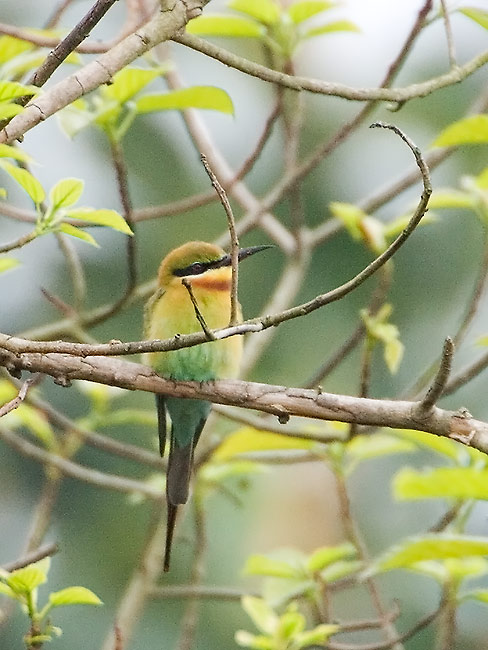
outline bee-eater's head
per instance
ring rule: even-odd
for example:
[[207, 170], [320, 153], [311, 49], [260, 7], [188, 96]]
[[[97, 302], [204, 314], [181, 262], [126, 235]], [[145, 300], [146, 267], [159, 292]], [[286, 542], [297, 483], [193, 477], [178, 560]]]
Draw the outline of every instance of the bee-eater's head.
[[[159, 284], [162, 288], [166, 288], [173, 282], [184, 277], [200, 276], [218, 269], [226, 269], [230, 280], [231, 266], [231, 256], [218, 246], [210, 243], [199, 241], [191, 241], [171, 251], [163, 260], [160, 266], [158, 276]], [[238, 258], [240, 262], [255, 253], [273, 247], [266, 245], [239, 249]]]

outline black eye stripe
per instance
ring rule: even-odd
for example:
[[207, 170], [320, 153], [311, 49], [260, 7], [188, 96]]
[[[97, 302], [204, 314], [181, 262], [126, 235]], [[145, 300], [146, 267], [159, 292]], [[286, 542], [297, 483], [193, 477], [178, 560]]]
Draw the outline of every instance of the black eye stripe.
[[222, 265], [222, 261], [226, 259], [226, 256], [224, 258], [217, 260], [206, 262], [195, 262], [185, 267], [173, 270], [173, 275], [180, 277], [202, 274], [208, 270], [214, 268], [218, 268]]

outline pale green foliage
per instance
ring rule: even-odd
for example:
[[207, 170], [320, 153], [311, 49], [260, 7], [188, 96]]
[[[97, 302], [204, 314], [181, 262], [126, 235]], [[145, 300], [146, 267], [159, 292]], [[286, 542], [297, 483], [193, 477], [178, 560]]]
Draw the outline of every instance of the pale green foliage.
[[[44, 447], [50, 450], [55, 450], [57, 446], [55, 435], [45, 414], [41, 411], [22, 401], [16, 408], [5, 415], [2, 420], [5, 425], [14, 430], [24, 428], [42, 443]], [[7, 380], [0, 380], [0, 405], [7, 403], [16, 397], [17, 391], [15, 387]]]
[[419, 499], [434, 498], [457, 499], [475, 499], [488, 500], [488, 470], [475, 467], [441, 467], [420, 472], [409, 468], [402, 469], [395, 477], [393, 484], [394, 495], [398, 499]]
[[109, 139], [114, 142], [120, 142], [137, 116], [141, 114], [166, 110], [183, 110], [189, 108], [197, 108], [233, 114], [233, 104], [228, 94], [222, 89], [210, 86], [199, 86], [156, 94], [148, 94], [136, 97], [151, 83], [162, 78], [168, 69], [166, 65], [150, 68], [127, 67], [116, 74], [111, 84], [100, 88], [88, 99], [79, 99], [59, 113], [60, 126], [71, 137], [88, 126], [95, 125], [102, 129]]
[[332, 2], [316, 0], [297, 0], [286, 7], [277, 0], [231, 0], [228, 4], [229, 8], [244, 15], [238, 17], [226, 14], [213, 14], [197, 17], [188, 23], [187, 31], [195, 34], [211, 36], [250, 38], [260, 39], [275, 54], [288, 61], [299, 45], [307, 39], [324, 34], [342, 31], [359, 31], [354, 23], [344, 20], [335, 21], [310, 27], [305, 23], [334, 6]]
[[[330, 202], [329, 209], [333, 216], [341, 221], [352, 238], [356, 241], [363, 241], [367, 248], [377, 255], [381, 254], [387, 247], [402, 231], [407, 225], [412, 215], [402, 216], [385, 223], [376, 218], [369, 215], [356, 205], [342, 202]], [[430, 224], [436, 219], [430, 214], [423, 217], [419, 225], [425, 225]]]
[[146, 95], [135, 101], [137, 112], [141, 114], [155, 112], [163, 110], [183, 110], [189, 108], [196, 108], [210, 110], [216, 110], [223, 113], [232, 114], [234, 111], [233, 103], [228, 94], [223, 90], [219, 88], [208, 86], [195, 86], [175, 91], [169, 93], [154, 95]]
[[44, 190], [40, 182], [27, 170], [16, 166], [4, 160], [0, 160], [0, 167], [12, 177], [22, 188], [27, 193], [37, 207], [44, 200], [45, 196]]
[[298, 610], [297, 603], [291, 603], [280, 617], [263, 599], [247, 596], [242, 599], [243, 607], [255, 625], [262, 634], [257, 635], [241, 630], [236, 633], [235, 640], [239, 645], [260, 650], [299, 650], [308, 646], [318, 644], [322, 645], [341, 628], [337, 625], [320, 625], [310, 630], [306, 630], [306, 619]]
[[31, 628], [36, 630], [35, 634], [29, 633], [23, 638], [27, 648], [46, 642], [51, 641], [53, 636], [61, 635], [61, 630], [52, 625], [48, 616], [54, 608], [69, 605], [101, 605], [102, 601], [90, 590], [84, 587], [78, 586], [69, 587], [50, 594], [47, 602], [42, 608], [38, 608], [38, 588], [47, 581], [47, 576], [50, 566], [50, 558], [44, 559], [12, 572], [0, 571], [0, 593], [13, 600], [18, 601], [31, 621]]
[[464, 7], [458, 10], [458, 11], [474, 21], [484, 28], [488, 30], [488, 11], [481, 9], [478, 7]]
[[251, 575], [259, 575], [264, 577], [262, 592], [265, 600], [273, 607], [281, 606], [292, 598], [300, 596], [313, 602], [320, 597], [320, 592], [324, 584], [330, 584], [342, 578], [355, 574], [363, 566], [356, 558], [356, 549], [349, 542], [331, 547], [324, 547], [317, 549], [309, 555], [295, 549], [279, 549], [267, 555], [253, 555], [249, 557], [244, 569], [245, 573]]
[[430, 534], [408, 538], [390, 548], [371, 564], [364, 574], [367, 576], [395, 569], [415, 569], [417, 564], [429, 560], [443, 560], [449, 558], [464, 558], [488, 555], [488, 540], [480, 537], [471, 537], [444, 533], [442, 534]]
[[397, 372], [400, 363], [403, 357], [404, 347], [399, 338], [399, 331], [397, 327], [388, 321], [391, 315], [392, 309], [391, 305], [385, 303], [375, 315], [369, 314], [367, 310], [361, 310], [361, 316], [366, 327], [369, 344], [372, 346], [377, 342], [382, 342], [384, 351], [384, 359], [389, 371], [393, 374]]
[[19, 261], [14, 258], [8, 257], [4, 257], [0, 258], [0, 273], [2, 273], [13, 268], [14, 268], [19, 265]]
[[439, 147], [456, 146], [466, 144], [477, 144], [488, 143], [488, 115], [483, 114], [473, 115], [450, 124], [447, 128], [443, 130], [433, 143], [433, 146]]

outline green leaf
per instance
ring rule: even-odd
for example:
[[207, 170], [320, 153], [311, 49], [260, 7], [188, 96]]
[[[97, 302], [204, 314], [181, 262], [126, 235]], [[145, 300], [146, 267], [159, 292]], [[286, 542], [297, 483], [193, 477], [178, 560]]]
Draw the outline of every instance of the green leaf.
[[280, 7], [272, 0], [233, 0], [227, 4], [232, 9], [248, 15], [261, 23], [268, 25], [272, 25], [279, 21], [280, 15]]
[[262, 594], [265, 600], [274, 607], [281, 607], [292, 599], [303, 596], [308, 597], [316, 591], [316, 584], [312, 578], [294, 578], [268, 577], [263, 581]]
[[133, 233], [129, 226], [122, 216], [114, 210], [106, 209], [101, 209], [79, 208], [75, 210], [71, 210], [67, 213], [70, 218], [83, 220], [89, 223], [110, 227], [110, 228], [128, 235], [133, 235]]
[[383, 223], [377, 219], [368, 215], [364, 215], [364, 216], [359, 223], [359, 227], [361, 232], [361, 237], [375, 254], [380, 254], [387, 248], [387, 244], [385, 236], [385, 228]]
[[322, 570], [320, 574], [321, 580], [326, 583], [332, 583], [334, 582], [358, 573], [363, 567], [363, 562], [356, 560], [340, 560]]
[[[243, 573], [250, 575], [260, 575], [284, 578], [292, 578], [303, 577], [304, 573], [302, 565], [297, 567], [296, 563], [291, 564], [286, 561], [263, 555], [251, 555], [247, 560]], [[304, 561], [301, 553], [298, 559]]]
[[463, 594], [462, 599], [465, 600], [469, 599], [472, 600], [476, 600], [484, 604], [488, 604], [488, 589], [478, 589], [467, 592]]
[[17, 594], [25, 594], [31, 592], [47, 580], [47, 573], [36, 563], [27, 566], [21, 569], [12, 572], [6, 580], [7, 585]]
[[235, 634], [235, 640], [237, 644], [243, 647], [248, 647], [254, 650], [272, 650], [276, 647], [273, 639], [265, 636], [258, 635], [254, 635], [244, 630], [238, 630]]
[[0, 37], [0, 64], [3, 64], [19, 55], [20, 54], [33, 48], [32, 44], [14, 37], [5, 35]]
[[301, 449], [308, 450], [313, 448], [317, 444], [313, 441], [311, 441], [259, 430], [252, 427], [243, 427], [227, 436], [216, 449], [211, 457], [215, 460], [224, 461], [244, 453], [275, 450], [294, 450]]
[[471, 467], [442, 467], [421, 472], [407, 468], [400, 470], [396, 475], [393, 482], [393, 487], [395, 498], [403, 500], [414, 499], [439, 498], [454, 499], [488, 499], [488, 470]]
[[253, 622], [258, 629], [266, 634], [273, 635], [279, 624], [279, 618], [268, 604], [263, 599], [250, 596], [244, 596], [242, 599], [242, 606]]
[[72, 586], [50, 594], [49, 597], [49, 602], [52, 607], [56, 607], [70, 605], [78, 605], [82, 604], [89, 605], [103, 605], [102, 601], [90, 590], [81, 586]]
[[11, 146], [6, 144], [0, 144], [0, 158], [10, 158], [24, 162], [28, 163], [32, 161], [32, 158], [24, 151], [16, 147]]
[[298, 0], [290, 6], [287, 12], [293, 23], [299, 24], [307, 20], [317, 14], [327, 10], [333, 7], [335, 3], [331, 2], [318, 0]]
[[133, 98], [139, 92], [154, 79], [159, 77], [167, 71], [167, 67], [160, 67], [151, 69], [147, 69], [131, 67], [126, 67], [114, 75], [113, 82], [109, 85], [103, 88], [103, 94], [107, 99], [115, 100], [118, 104], [122, 104]]
[[56, 438], [46, 415], [39, 410], [25, 403], [21, 403], [16, 409], [5, 416], [8, 420], [9, 426], [16, 428], [23, 426], [28, 429], [30, 433], [41, 441], [46, 448], [51, 449], [56, 448]]
[[338, 202], [330, 202], [329, 208], [334, 217], [342, 221], [344, 225], [353, 239], [358, 240], [362, 239], [362, 233], [360, 225], [362, 220], [367, 216], [365, 212], [353, 204]]
[[395, 436], [384, 433], [373, 433], [375, 434], [364, 436], [357, 436], [351, 439], [346, 445], [347, 455], [356, 462], [382, 457], [382, 456], [415, 451], [416, 447], [413, 443], [406, 440], [402, 440]]
[[84, 181], [76, 178], [67, 178], [59, 181], [51, 190], [49, 195], [53, 212], [58, 210], [58, 209], [70, 206], [76, 203], [80, 198], [84, 188]]
[[332, 564], [342, 559], [355, 556], [357, 552], [355, 547], [349, 542], [333, 547], [323, 547], [318, 549], [307, 559], [306, 566], [307, 570], [313, 572], [320, 571]]
[[19, 83], [11, 81], [0, 81], [0, 102], [4, 102], [20, 97], [27, 95], [31, 96], [36, 94], [39, 92], [39, 88], [35, 86], [29, 85], [23, 85]]
[[445, 189], [447, 190], [440, 190], [434, 191], [429, 202], [429, 209], [472, 209], [474, 206], [473, 198], [466, 192], [455, 190]]
[[13, 268], [17, 267], [20, 263], [17, 259], [13, 258], [6, 257], [2, 257], [1, 259], [0, 257], [0, 273], [2, 273]]
[[18, 594], [12, 590], [9, 586], [2, 582], [0, 582], [0, 595], [2, 595], [8, 597], [12, 599], [18, 599]]
[[364, 572], [364, 576], [370, 576], [374, 574], [394, 569], [411, 568], [417, 563], [427, 560], [440, 560], [448, 558], [464, 558], [474, 556], [483, 556], [488, 555], [488, 539], [457, 535], [441, 534], [429, 534], [427, 535], [410, 538], [389, 549]]
[[467, 455], [466, 448], [453, 440], [421, 431], [404, 429], [406, 430], [392, 430], [396, 436], [407, 439], [422, 447], [427, 448], [452, 460], [459, 464]]
[[[384, 356], [385, 362], [391, 374], [395, 374], [398, 370], [400, 364], [403, 357], [404, 351], [404, 346], [401, 341], [394, 337], [390, 339], [385, 342], [384, 352]], [[395, 327], [396, 335], [398, 335], [398, 329], [394, 326], [391, 327]]]
[[460, 12], [486, 29], [488, 29], [488, 11], [473, 7], [466, 7], [459, 10]]
[[198, 474], [198, 479], [211, 487], [218, 485], [229, 478], [246, 476], [250, 474], [262, 473], [267, 469], [257, 462], [241, 460], [243, 461], [238, 461], [210, 463], [206, 463], [200, 470]]
[[228, 114], [234, 114], [234, 109], [233, 104], [229, 95], [222, 89], [210, 86], [195, 86], [188, 88], [174, 91], [163, 94], [153, 95], [146, 95], [140, 98], [136, 101], [136, 105], [138, 113], [146, 113], [163, 110], [183, 110], [189, 108], [196, 108], [210, 110], [214, 110]]
[[313, 646], [323, 646], [330, 637], [340, 631], [340, 626], [333, 624], [321, 624], [312, 630], [306, 631], [299, 634], [296, 636], [294, 647], [301, 648], [307, 648]]
[[261, 38], [265, 33], [265, 28], [261, 25], [252, 20], [241, 17], [214, 14], [211, 16], [200, 16], [192, 20], [187, 24], [186, 31], [192, 34], [212, 36], [254, 38]]
[[439, 147], [456, 146], [464, 144], [473, 144], [488, 143], [488, 115], [480, 114], [468, 117], [453, 123], [443, 130], [436, 140], [434, 141], [433, 146]]
[[9, 119], [21, 113], [25, 108], [20, 105], [12, 103], [0, 103], [0, 120]]
[[83, 99], [79, 99], [74, 102], [57, 113], [56, 116], [61, 128], [68, 137], [72, 138], [80, 131], [93, 123], [97, 115], [88, 110], [87, 103]]
[[303, 38], [310, 38], [321, 35], [329, 33], [348, 31], [353, 32], [360, 32], [359, 28], [352, 22], [347, 20], [339, 20], [309, 29], [303, 34]]
[[0, 166], [24, 189], [36, 205], [40, 204], [45, 199], [45, 192], [40, 183], [31, 173], [24, 169], [18, 167], [4, 160], [0, 160]]
[[[392, 240], [396, 238], [408, 224], [412, 215], [408, 215], [399, 217], [383, 225], [383, 233], [386, 240]], [[417, 227], [422, 227], [436, 222], [437, 218], [429, 211], [422, 219], [420, 223]]]
[[100, 247], [96, 241], [90, 234], [79, 228], [66, 223], [61, 223], [57, 228], [62, 232], [68, 235], [75, 237], [84, 241], [96, 247]]

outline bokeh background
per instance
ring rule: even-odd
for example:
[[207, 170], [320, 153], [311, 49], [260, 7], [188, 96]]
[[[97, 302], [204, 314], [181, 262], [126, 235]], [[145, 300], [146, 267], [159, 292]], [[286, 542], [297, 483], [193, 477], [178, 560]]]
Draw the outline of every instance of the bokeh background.
[[[114, 620], [115, 608], [143, 546], [150, 513], [149, 504], [134, 505], [125, 497], [65, 478], [47, 538], [58, 542], [62, 550], [52, 561], [49, 589], [58, 589], [69, 584], [83, 584], [102, 597], [105, 607], [59, 610], [54, 621], [64, 629], [64, 637], [51, 643], [53, 648], [98, 649]], [[397, 375], [390, 375], [378, 354], [372, 368], [372, 396], [398, 396], [438, 354], [445, 336], [454, 332], [479, 270], [482, 251], [481, 227], [472, 213], [445, 210], [435, 224], [421, 228], [395, 258], [395, 275], [391, 299], [406, 354]], [[218, 494], [209, 501], [209, 554], [207, 584], [257, 586], [240, 574], [247, 555], [292, 545], [309, 552], [320, 545], [340, 542], [342, 535], [333, 483], [326, 467], [319, 464], [276, 467], [254, 478], [238, 505]], [[422, 3], [415, 0], [345, 0], [329, 16], [350, 19], [358, 25], [360, 33], [340, 33], [316, 38], [303, 45], [295, 57], [296, 73], [365, 88], [379, 83], [409, 30]], [[131, 195], [136, 207], [168, 202], [208, 189], [208, 180], [178, 112], [138, 118], [125, 139]], [[414, 166], [410, 153], [394, 135], [363, 127], [317, 168], [305, 182], [304, 206], [311, 226], [327, 218], [329, 201], [356, 202], [372, 194]], [[319, 359], [341, 344], [357, 323], [358, 313], [373, 289], [369, 282], [357, 292], [307, 317], [281, 325], [249, 379], [298, 386], [310, 376]], [[185, 83], [217, 85], [227, 90], [235, 103], [235, 116], [201, 113], [216, 145], [236, 169], [247, 155], [262, 129], [273, 102], [273, 88], [173, 43], [170, 52]], [[92, 128], [71, 141], [61, 131], [54, 117], [27, 134], [23, 146], [38, 163], [33, 170], [46, 188], [67, 175], [85, 179], [84, 205], [121, 210], [108, 148], [102, 134]], [[353, 475], [349, 485], [354, 512], [372, 555], [406, 534], [423, 531], [442, 511], [442, 505], [393, 504], [389, 484], [395, 470], [406, 462], [419, 466], [433, 462], [432, 456], [416, 456], [369, 462]], [[56, 319], [57, 313], [41, 294], [41, 286], [69, 301], [63, 257], [52, 237], [44, 237], [15, 253], [23, 266], [0, 276], [0, 331], [23, 332]], [[20, 555], [43, 482], [43, 469], [0, 444], [0, 563]], [[462, 83], [410, 102], [393, 114], [387, 105], [378, 106], [371, 120], [395, 121], [426, 152], [442, 127], [462, 116], [488, 83], [486, 68]], [[190, 239], [213, 240], [225, 231], [225, 216], [217, 203], [179, 216], [143, 222], [137, 228], [138, 262], [141, 282], [153, 278], [161, 258], [171, 248]], [[125, 236], [98, 229], [99, 250], [76, 242], [87, 271], [90, 305], [110, 303], [125, 287]], [[342, 283], [362, 268], [370, 259], [364, 249], [342, 232], [316, 250], [297, 303]], [[199, 650], [236, 647], [232, 636], [237, 628], [253, 629], [238, 603], [205, 602], [196, 645]], [[396, 83], [399, 87], [443, 73], [448, 65], [445, 36], [441, 20], [424, 30]], [[174, 647], [183, 605], [182, 601], [152, 601], [130, 645], [131, 650]], [[283, 265], [279, 251], [273, 251], [242, 267], [239, 294], [246, 317], [259, 314]], [[308, 95], [302, 154], [339, 128], [360, 106], [340, 99]], [[402, 573], [380, 581], [387, 600], [399, 595], [410, 622], [432, 608], [437, 595], [429, 583]], [[434, 187], [457, 186], [462, 175], [479, 173], [486, 164], [486, 147], [461, 149], [433, 173]], [[247, 179], [250, 189], [260, 197], [282, 173], [282, 131], [277, 126], [257, 165]], [[53, 7], [53, 0], [0, 1], [0, 21], [23, 26], [42, 26]], [[142, 304], [137, 303], [91, 332], [99, 339], [139, 340], [142, 334]], [[465, 62], [486, 46], [486, 30], [456, 13], [452, 18], [458, 61]], [[456, 408], [466, 406], [478, 419], [488, 418], [484, 375], [441, 405]], [[45, 381], [42, 394], [73, 417], [81, 417], [89, 407], [87, 397], [75, 387], [68, 390]], [[462, 648], [481, 648], [486, 641], [486, 619], [476, 604], [462, 608]], [[324, 390], [351, 393], [357, 391], [359, 354], [355, 354], [324, 384]], [[143, 477], [145, 470], [85, 449], [76, 460], [108, 471]], [[191, 529], [177, 545], [168, 583], [186, 582], [191, 555]], [[487, 304], [483, 302], [466, 344], [456, 353], [456, 369], [477, 356], [476, 339], [485, 332]], [[155, 427], [115, 427], [107, 432], [115, 437], [155, 449]], [[420, 183], [391, 201], [378, 215], [387, 221], [407, 212], [420, 195]], [[16, 613], [0, 631], [0, 648], [20, 648], [25, 619]], [[91, 36], [104, 41], [116, 34], [124, 18], [124, 3], [117, 3]], [[152, 409], [151, 394], [121, 394], [117, 404]], [[62, 20], [65, 27], [73, 26], [93, 3], [75, 1]], [[248, 58], [260, 57], [252, 42], [218, 41]], [[26, 230], [0, 215], [2, 240], [9, 241]], [[487, 534], [485, 504], [477, 507], [470, 532]], [[10, 202], [30, 208], [26, 195], [7, 182]], [[368, 611], [368, 602], [342, 604], [349, 616]], [[412, 649], [432, 647], [428, 631], [407, 646]], [[265, 236], [255, 233], [241, 241], [245, 245], [267, 242]], [[223, 10], [224, 2], [213, 0], [205, 12]], [[275, 211], [287, 222], [286, 204]], [[50, 83], [66, 74], [63, 67]]]

